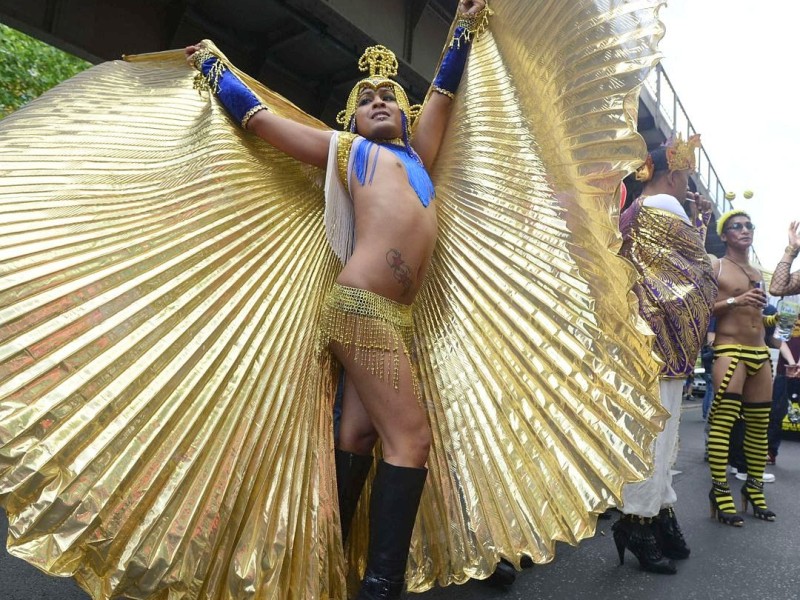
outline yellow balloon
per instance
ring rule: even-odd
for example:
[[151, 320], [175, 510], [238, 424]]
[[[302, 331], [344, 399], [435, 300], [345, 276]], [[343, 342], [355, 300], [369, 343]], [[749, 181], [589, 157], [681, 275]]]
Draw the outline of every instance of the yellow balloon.
[[743, 195], [745, 199], [749, 199], [753, 197], [754, 194], [753, 193], [751, 190], [747, 190], [743, 192]]
[[732, 200], [735, 199], [736, 195], [735, 192], [726, 192], [725, 194], [725, 198], [728, 200]]

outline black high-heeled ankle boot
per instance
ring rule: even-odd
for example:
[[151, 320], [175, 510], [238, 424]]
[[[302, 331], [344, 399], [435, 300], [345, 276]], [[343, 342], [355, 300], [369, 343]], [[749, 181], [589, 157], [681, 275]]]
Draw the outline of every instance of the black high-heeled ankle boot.
[[736, 514], [735, 504], [731, 495], [730, 489], [726, 481], [722, 481], [712, 480], [712, 488], [709, 493], [710, 509], [712, 518], [716, 517], [720, 523], [737, 527], [741, 527], [744, 523], [742, 517]]
[[748, 477], [745, 484], [741, 489], [742, 504], [743, 506], [742, 511], [746, 514], [748, 506], [748, 501], [752, 506], [754, 516], [760, 519], [768, 521], [776, 521], [776, 514], [767, 508], [763, 492], [764, 482]]
[[664, 556], [656, 540], [653, 524], [654, 518], [642, 517], [635, 515], [623, 515], [612, 527], [614, 540], [620, 559], [620, 564], [624, 564], [624, 553], [626, 548], [637, 558], [642, 569], [649, 572], [661, 574], [676, 574], [677, 570], [672, 560]]
[[672, 507], [666, 507], [661, 509], [655, 520], [656, 539], [662, 552], [665, 557], [676, 560], [686, 559], [690, 554], [690, 549], [687, 544], [676, 518], [674, 511]]
[[345, 544], [348, 538], [351, 524], [365, 482], [373, 463], [373, 457], [356, 454], [336, 449], [335, 454], [335, 460], [340, 519], [342, 534], [342, 543]]
[[419, 504], [428, 469], [420, 468], [399, 467], [380, 461], [373, 481], [370, 508], [369, 548], [366, 572], [356, 600], [390, 600], [399, 598], [405, 586], [405, 574], [410, 544]]

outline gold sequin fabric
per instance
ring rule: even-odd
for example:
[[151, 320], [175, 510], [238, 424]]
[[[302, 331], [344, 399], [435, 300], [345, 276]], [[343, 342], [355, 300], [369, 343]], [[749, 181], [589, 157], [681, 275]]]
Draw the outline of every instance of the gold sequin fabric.
[[[316, 345], [325, 299], [341, 267], [326, 241], [320, 172], [288, 158], [234, 124], [214, 98], [192, 89], [193, 71], [179, 51], [99, 64], [0, 122], [0, 501], [9, 515], [9, 551], [51, 573], [74, 576], [95, 600], [122, 597], [152, 600], [344, 599], [347, 572], [357, 577], [365, 562], [369, 485], [353, 525], [346, 558], [342, 551], [333, 462], [332, 408], [337, 380]], [[652, 443], [666, 418], [658, 398], [659, 363], [632, 289], [637, 273], [619, 254], [617, 186], [646, 156], [645, 144], [634, 130], [638, 88], [658, 58], [659, 0], [627, 3], [493, 0], [490, 28], [474, 43], [433, 175], [440, 235], [427, 276], [414, 305], [415, 363], [433, 437], [428, 473], [406, 573], [412, 591], [489, 576], [500, 558], [550, 561], [559, 541], [574, 543], [595, 533], [596, 515], [617, 502], [624, 483], [640, 480], [650, 471]], [[325, 126], [232, 67], [274, 113], [317, 127]]]
[[693, 374], [696, 360], [707, 331], [711, 313], [718, 291], [710, 260], [704, 248], [705, 226], [699, 227], [688, 224], [676, 215], [668, 211], [644, 207], [640, 197], [629, 209], [630, 213], [623, 216], [625, 239], [621, 254], [632, 261], [641, 275], [641, 280], [635, 287], [643, 316], [656, 336], [656, 351], [664, 362], [662, 373], [665, 377], [685, 377]]
[[337, 158], [338, 174], [341, 182], [349, 194], [348, 168], [351, 149], [357, 134], [344, 132], [339, 134], [339, 140], [337, 148]]
[[[362, 365], [372, 374], [392, 385], [395, 389], [399, 389], [399, 357], [402, 353], [411, 363], [411, 351], [413, 343], [413, 306], [398, 303], [368, 291], [335, 284], [326, 299], [320, 323], [320, 350], [326, 348], [331, 341], [340, 343], [356, 362]], [[414, 391], [419, 395], [418, 384], [414, 379]]]

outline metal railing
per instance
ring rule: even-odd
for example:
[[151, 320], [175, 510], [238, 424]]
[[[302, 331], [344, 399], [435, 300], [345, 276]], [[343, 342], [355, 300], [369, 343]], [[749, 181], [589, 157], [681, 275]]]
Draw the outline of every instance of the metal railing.
[[[652, 95], [656, 108], [654, 112], [655, 127], [663, 132], [680, 133], [686, 139], [697, 132], [662, 65], [658, 64], [645, 82], [645, 87]], [[730, 201], [725, 198], [726, 191], [705, 149], [701, 147], [698, 151], [697, 172], [700, 179], [708, 192], [709, 199], [713, 201], [719, 214], [726, 212], [732, 208]]]
[[[679, 132], [686, 139], [697, 132], [662, 65], [658, 64], [646, 80], [643, 91], [649, 94], [654, 105], [653, 115], [655, 128], [669, 137]], [[696, 171], [709, 199], [714, 203], [717, 216], [732, 209], [732, 203], [725, 197], [726, 191], [712, 162], [705, 149], [702, 147], [698, 150]], [[761, 264], [754, 250], [751, 247], [751, 259], [758, 264]]]

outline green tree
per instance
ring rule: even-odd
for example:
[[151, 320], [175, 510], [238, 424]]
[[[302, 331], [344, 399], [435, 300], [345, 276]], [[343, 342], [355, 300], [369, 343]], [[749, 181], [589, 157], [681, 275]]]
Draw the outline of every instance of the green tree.
[[91, 66], [89, 63], [0, 23], [0, 119], [62, 81]]

